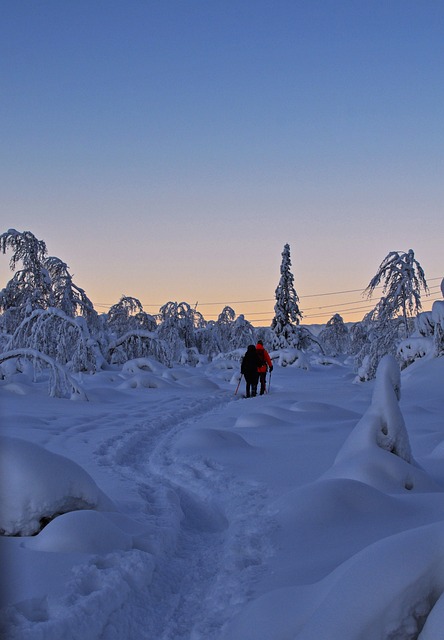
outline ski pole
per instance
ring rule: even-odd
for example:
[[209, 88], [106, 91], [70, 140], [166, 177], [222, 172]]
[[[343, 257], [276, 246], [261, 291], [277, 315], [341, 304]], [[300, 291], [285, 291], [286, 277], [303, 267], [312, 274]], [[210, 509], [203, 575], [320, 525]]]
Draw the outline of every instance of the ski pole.
[[236, 395], [238, 391], [242, 377], [243, 374], [242, 373], [239, 379], [238, 384], [235, 391], [234, 395]]
[[271, 383], [271, 376], [272, 372], [270, 371], [269, 379], [268, 388], [268, 393], [270, 393]]

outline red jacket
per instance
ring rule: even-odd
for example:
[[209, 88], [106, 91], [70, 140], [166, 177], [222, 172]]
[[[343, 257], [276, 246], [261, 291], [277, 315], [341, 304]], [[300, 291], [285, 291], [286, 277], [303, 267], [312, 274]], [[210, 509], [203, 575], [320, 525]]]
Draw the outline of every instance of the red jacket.
[[272, 367], [272, 362], [270, 357], [266, 349], [261, 344], [257, 344], [255, 349], [259, 352], [261, 349], [263, 353], [264, 364], [263, 365], [258, 367], [258, 372], [260, 373], [267, 372], [267, 364], [269, 366], [268, 367]]

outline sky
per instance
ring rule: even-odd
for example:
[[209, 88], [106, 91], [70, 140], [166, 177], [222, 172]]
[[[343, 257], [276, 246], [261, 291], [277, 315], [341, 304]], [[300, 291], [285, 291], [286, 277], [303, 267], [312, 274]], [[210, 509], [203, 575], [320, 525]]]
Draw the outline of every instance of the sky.
[[[379, 298], [369, 301], [361, 295], [388, 252], [413, 249], [426, 274], [433, 295], [422, 300], [426, 311], [437, 297], [443, 272], [444, 203], [444, 4], [436, 0], [349, 1], [311, 0], [200, 0], [75, 0], [6, 0], [1, 3], [0, 38], [0, 118], [0, 229], [28, 230], [47, 243], [48, 253], [62, 258], [99, 311], [105, 311], [123, 295], [137, 297], [151, 314], [168, 301], [184, 301], [196, 306], [206, 319], [215, 319], [227, 303], [257, 325], [271, 322], [283, 247], [289, 243], [295, 287], [306, 323], [326, 322], [337, 311], [348, 321], [360, 320]], [[11, 278], [7, 256], [0, 256], [0, 287]]]

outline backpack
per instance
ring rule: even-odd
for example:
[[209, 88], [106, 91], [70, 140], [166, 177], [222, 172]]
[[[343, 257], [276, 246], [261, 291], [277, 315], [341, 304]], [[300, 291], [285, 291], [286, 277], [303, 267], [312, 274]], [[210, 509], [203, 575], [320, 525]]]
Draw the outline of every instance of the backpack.
[[258, 367], [262, 367], [266, 364], [264, 354], [264, 349], [256, 349], [258, 365]]

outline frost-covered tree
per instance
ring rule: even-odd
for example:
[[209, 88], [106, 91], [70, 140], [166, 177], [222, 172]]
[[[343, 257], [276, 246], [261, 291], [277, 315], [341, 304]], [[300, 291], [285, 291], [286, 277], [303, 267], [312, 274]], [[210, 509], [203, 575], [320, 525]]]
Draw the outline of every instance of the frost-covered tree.
[[374, 321], [364, 318], [361, 324], [366, 326], [366, 339], [355, 359], [357, 367], [358, 376], [361, 381], [368, 381], [374, 379], [380, 361], [384, 356], [389, 355], [395, 356], [400, 339], [400, 334], [399, 330], [402, 322], [399, 318], [388, 321], [381, 322], [377, 320]]
[[[4, 253], [11, 249], [10, 268], [16, 273], [0, 293], [0, 308], [4, 313], [3, 324], [7, 332], [11, 333], [18, 327], [25, 317], [30, 315], [34, 310], [54, 308], [61, 310], [67, 316], [72, 318], [80, 315], [84, 317], [91, 329], [98, 329], [98, 316], [84, 290], [75, 284], [65, 262], [56, 257], [47, 257], [47, 250], [45, 242], [37, 239], [30, 231], [19, 232], [14, 229], [10, 229], [0, 236], [0, 250]], [[16, 269], [20, 262], [22, 269]]]
[[225, 306], [219, 315], [214, 327], [214, 332], [221, 352], [228, 352], [231, 348], [231, 343], [232, 329], [236, 316], [235, 312], [230, 306]]
[[361, 322], [357, 322], [352, 325], [349, 331], [349, 337], [350, 341], [349, 346], [349, 353], [356, 356], [360, 353], [365, 344], [368, 340], [368, 327], [362, 320]]
[[232, 325], [230, 343], [230, 350], [233, 350], [246, 347], [255, 341], [255, 330], [252, 324], [241, 314], [235, 320]]
[[370, 298], [378, 284], [383, 283], [383, 295], [377, 304], [363, 319], [363, 324], [366, 328], [367, 338], [357, 356], [358, 375], [361, 380], [369, 380], [375, 377], [377, 368], [380, 361], [386, 354], [396, 355], [397, 349], [401, 340], [409, 336], [414, 327], [412, 320], [413, 314], [421, 311], [421, 289], [428, 293], [428, 289], [423, 269], [414, 256], [414, 252], [410, 248], [409, 252], [390, 252], [382, 262], [377, 273], [371, 281], [365, 291]]
[[359, 378], [363, 381], [367, 381], [374, 378], [380, 361], [386, 354], [396, 355], [397, 348], [400, 342], [405, 336], [405, 328], [402, 316], [393, 317], [381, 299], [378, 304], [364, 317], [360, 324], [363, 338], [360, 349], [356, 354], [355, 360]]
[[[435, 354], [438, 358], [444, 356], [444, 300], [437, 300], [433, 303], [431, 317], [434, 327], [434, 340]], [[444, 278], [441, 283], [441, 290], [444, 298]]]
[[[11, 334], [26, 315], [31, 313], [35, 308], [46, 308], [50, 306], [51, 282], [50, 276], [44, 262], [47, 251], [44, 241], [39, 240], [29, 231], [19, 232], [11, 228], [0, 236], [0, 250], [4, 255], [8, 249], [12, 252], [9, 265], [15, 273], [4, 289], [0, 291], [0, 311], [4, 313], [3, 323], [6, 331]], [[21, 262], [21, 269], [16, 269]]]
[[312, 351], [319, 352], [325, 355], [325, 352], [323, 346], [318, 338], [306, 327], [300, 326], [295, 326], [293, 334], [293, 342], [289, 345], [295, 348], [304, 351]]
[[282, 254], [282, 260], [280, 268], [280, 280], [275, 292], [276, 303], [274, 308], [275, 314], [271, 324], [271, 328], [274, 333], [274, 348], [293, 346], [295, 335], [294, 329], [300, 322], [302, 315], [298, 305], [299, 299], [294, 286], [294, 277], [291, 270], [290, 248], [289, 244], [285, 244]]
[[192, 348], [196, 346], [196, 338], [195, 334], [196, 330], [205, 327], [206, 324], [202, 314], [185, 302], [178, 303], [170, 301], [161, 307], [160, 312], [160, 317], [161, 321], [158, 330], [159, 338], [165, 341], [171, 347], [173, 360], [177, 361], [180, 359], [182, 351]]
[[[47, 257], [46, 243], [36, 238], [30, 231], [20, 232], [10, 229], [0, 236], [0, 249], [4, 253], [8, 250], [12, 251], [10, 262], [11, 269], [16, 271], [12, 279], [0, 293], [0, 308], [3, 312], [2, 319], [2, 329], [9, 335], [7, 340], [2, 340], [3, 348], [8, 350], [30, 350], [41, 354], [40, 362], [46, 362], [45, 355], [58, 365], [67, 365], [71, 370], [94, 372], [102, 366], [103, 358], [98, 342], [93, 334], [99, 334], [100, 325], [99, 318], [85, 292], [74, 284], [66, 263], [55, 257]], [[20, 262], [22, 268], [17, 269]]]
[[196, 346], [199, 353], [209, 357], [210, 360], [222, 352], [219, 339], [216, 328], [216, 321], [208, 321], [206, 326], [196, 330], [195, 333]]
[[322, 344], [327, 355], [333, 356], [348, 353], [350, 340], [349, 331], [342, 318], [339, 314], [335, 314], [327, 323], [325, 327], [319, 334], [319, 340]]
[[9, 360], [14, 361], [16, 370], [20, 370], [23, 366], [22, 361], [27, 360], [31, 361], [34, 371], [40, 366], [49, 369], [49, 395], [52, 397], [68, 397], [72, 399], [88, 400], [84, 392], [67, 370], [47, 355], [36, 350], [30, 349], [22, 348], [6, 352], [0, 354], [0, 365]]
[[421, 311], [421, 289], [428, 293], [428, 288], [423, 269], [414, 256], [414, 252], [411, 248], [408, 252], [393, 251], [386, 256], [380, 265], [377, 274], [373, 277], [365, 291], [371, 297], [376, 287], [383, 281], [383, 296], [378, 304], [378, 315], [380, 319], [384, 318], [388, 321], [398, 316], [403, 318], [406, 338], [409, 333], [409, 318]]
[[434, 324], [431, 311], [423, 312], [418, 315], [415, 320], [415, 324], [416, 332], [421, 336], [425, 337], [429, 337], [433, 336], [434, 332]]
[[111, 334], [108, 346], [107, 359], [110, 364], [122, 364], [132, 359], [150, 357], [154, 358], [168, 366], [171, 364], [171, 351], [168, 344], [156, 334], [157, 326], [156, 319], [151, 315], [144, 312], [141, 302], [136, 298], [128, 296], [122, 296], [119, 302], [111, 307], [106, 317], [106, 325]]
[[30, 349], [46, 355], [60, 365], [65, 365], [71, 370], [75, 372], [83, 371], [92, 373], [100, 369], [104, 360], [97, 341], [92, 337], [85, 319], [80, 316], [72, 318], [59, 309], [53, 308], [37, 309], [24, 319], [15, 331], [6, 347], [6, 350]]
[[118, 336], [120, 336], [133, 330], [155, 331], [157, 326], [155, 318], [151, 315], [144, 312], [141, 302], [136, 298], [128, 296], [122, 296], [119, 302], [112, 306], [108, 312], [106, 321], [108, 329]]
[[83, 316], [90, 326], [97, 326], [98, 322], [98, 315], [94, 308], [93, 304], [84, 291], [74, 283], [71, 275], [68, 270], [68, 265], [59, 258], [51, 256], [44, 259], [44, 265], [48, 272], [51, 284], [51, 290], [49, 296], [49, 306], [54, 307], [61, 310], [68, 316], [73, 318], [79, 315]]
[[262, 340], [264, 345], [268, 350], [268, 346], [272, 348], [274, 337], [274, 333], [270, 327], [256, 327], [255, 330], [256, 341]]
[[172, 348], [166, 341], [160, 338], [156, 332], [152, 332], [141, 330], [133, 330], [109, 342], [107, 359], [110, 364], [117, 365], [123, 364], [130, 360], [150, 357], [170, 367], [172, 363]]

